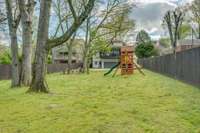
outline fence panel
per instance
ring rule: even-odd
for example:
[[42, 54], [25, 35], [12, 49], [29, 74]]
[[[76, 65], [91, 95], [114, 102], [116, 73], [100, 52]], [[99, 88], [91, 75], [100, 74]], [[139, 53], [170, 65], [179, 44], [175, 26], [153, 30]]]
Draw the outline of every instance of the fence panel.
[[195, 48], [177, 53], [176, 56], [173, 54], [171, 54], [163, 56], [150, 58], [144, 59], [139, 59], [138, 62], [141, 65], [145, 68], [150, 70], [156, 72], [169, 76], [193, 85], [199, 87], [200, 87], [200, 46], [199, 48]]
[[0, 63], [0, 80], [4, 80], [12, 78], [11, 77], [11, 65], [1, 65]]
[[[4, 80], [11, 79], [11, 65], [6, 65], [0, 64], [0, 80]], [[53, 73], [62, 72], [63, 70], [68, 68], [68, 65], [66, 64], [48, 64], [47, 67], [47, 73]], [[80, 63], [76, 63], [71, 66], [72, 69], [76, 69], [80, 67], [81, 67], [82, 64]]]

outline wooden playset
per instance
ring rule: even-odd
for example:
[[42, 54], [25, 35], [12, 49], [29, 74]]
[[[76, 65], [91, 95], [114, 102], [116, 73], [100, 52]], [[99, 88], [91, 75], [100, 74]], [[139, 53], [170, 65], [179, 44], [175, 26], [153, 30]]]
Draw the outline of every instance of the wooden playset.
[[103, 75], [105, 76], [109, 74], [116, 68], [116, 70], [113, 75], [114, 76], [115, 76], [118, 70], [121, 69], [121, 75], [130, 75], [134, 74], [134, 70], [137, 69], [138, 69], [141, 74], [144, 75], [145, 75], [143, 71], [142, 71], [140, 66], [138, 65], [134, 55], [135, 55], [134, 52], [134, 47], [132, 46], [122, 46], [120, 49], [120, 55], [119, 62], [114, 66], [106, 73]]

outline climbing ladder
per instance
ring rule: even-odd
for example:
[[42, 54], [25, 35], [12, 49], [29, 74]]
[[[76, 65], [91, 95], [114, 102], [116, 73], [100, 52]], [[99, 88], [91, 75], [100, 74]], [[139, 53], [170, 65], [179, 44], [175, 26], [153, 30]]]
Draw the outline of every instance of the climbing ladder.
[[121, 46], [120, 55], [120, 63], [121, 71], [121, 75], [130, 75], [134, 73], [134, 64], [133, 59], [134, 61], [133, 56], [133, 49], [135, 49], [131, 46], [123, 46], [122, 48]]

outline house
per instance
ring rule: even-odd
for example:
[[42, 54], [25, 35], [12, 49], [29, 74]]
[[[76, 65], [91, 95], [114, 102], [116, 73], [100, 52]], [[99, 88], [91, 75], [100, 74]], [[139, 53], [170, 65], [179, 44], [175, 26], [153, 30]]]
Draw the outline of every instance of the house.
[[[179, 52], [194, 48], [199, 47], [200, 47], [200, 39], [192, 39], [194, 40], [190, 39], [185, 39], [181, 40], [178, 40], [176, 50], [176, 52]], [[155, 44], [155, 46], [158, 50], [159, 51], [159, 55], [173, 54], [171, 53], [173, 53], [173, 49], [170, 43], [169, 46], [169, 47], [162, 46], [160, 43], [160, 41], [156, 41], [158, 42]]]
[[[111, 47], [111, 51], [107, 53], [100, 52], [98, 53], [94, 56], [93, 55], [92, 63], [92, 67], [96, 69], [99, 69], [110, 68], [117, 64], [119, 62], [120, 58], [120, 49], [123, 45], [123, 43], [119, 42], [114, 43]], [[133, 46], [132, 44], [128, 44], [127, 46]]]
[[177, 44], [176, 52], [179, 52], [193, 48], [200, 47], [200, 39], [186, 39], [182, 40], [179, 40]]
[[[63, 44], [63, 45], [58, 46], [52, 49], [52, 62], [55, 63], [68, 63], [68, 52], [69, 54], [67, 44]], [[78, 63], [82, 62], [82, 57], [83, 53], [82, 55], [83, 51], [82, 53], [83, 40], [79, 39], [76, 39], [74, 42], [73, 46], [72, 47], [72, 63]]]

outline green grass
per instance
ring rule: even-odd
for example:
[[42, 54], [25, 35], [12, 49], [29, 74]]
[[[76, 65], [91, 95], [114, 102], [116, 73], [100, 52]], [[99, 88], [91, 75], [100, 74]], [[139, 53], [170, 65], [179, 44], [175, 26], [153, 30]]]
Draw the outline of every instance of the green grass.
[[145, 70], [146, 75], [145, 77], [137, 73], [135, 75], [128, 77], [117, 76], [114, 78], [110, 77], [112, 76], [104, 77], [102, 72], [93, 72], [89, 75], [66, 75], [56, 74], [48, 75], [48, 81], [51, 94], [26, 94], [27, 88], [9, 89], [10, 81], [0, 81], [0, 133], [141, 133], [145, 132], [164, 133], [200, 133], [200, 90], [194, 87], [166, 77]]

